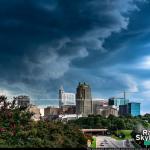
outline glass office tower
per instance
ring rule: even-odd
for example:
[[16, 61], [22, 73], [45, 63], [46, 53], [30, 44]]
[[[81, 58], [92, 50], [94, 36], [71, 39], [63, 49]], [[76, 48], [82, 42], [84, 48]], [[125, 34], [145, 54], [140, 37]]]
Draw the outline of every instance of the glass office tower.
[[120, 105], [119, 108], [119, 115], [129, 115], [136, 116], [140, 115], [140, 103], [136, 102], [131, 102], [125, 105]]
[[121, 105], [125, 105], [129, 103], [129, 99], [119, 98], [118, 98], [112, 97], [114, 98], [109, 98], [108, 103], [110, 105], [114, 105], [118, 107]]
[[140, 115], [140, 103], [136, 102], [131, 102], [129, 103], [128, 104], [128, 113], [132, 115], [132, 116], [136, 116]]

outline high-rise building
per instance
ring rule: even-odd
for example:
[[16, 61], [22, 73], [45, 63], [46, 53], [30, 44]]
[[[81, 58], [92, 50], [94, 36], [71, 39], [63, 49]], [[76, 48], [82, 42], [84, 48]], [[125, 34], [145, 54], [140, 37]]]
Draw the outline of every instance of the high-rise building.
[[119, 115], [129, 115], [136, 116], [140, 115], [140, 103], [136, 102], [131, 102], [125, 105], [120, 105], [119, 108]]
[[90, 86], [84, 82], [85, 83], [80, 83], [79, 81], [79, 84], [76, 90], [76, 113], [78, 114], [82, 114], [84, 116], [88, 116], [88, 115], [93, 113], [92, 110], [92, 103], [91, 90]]
[[75, 94], [73, 93], [66, 93], [63, 88], [62, 86], [59, 90], [59, 106], [60, 108], [66, 105], [75, 105]]
[[111, 97], [113, 98], [109, 98], [108, 103], [108, 105], [113, 105], [117, 106], [118, 110], [120, 105], [125, 105], [129, 103], [129, 100], [124, 98], [119, 98]]
[[17, 105], [20, 107], [28, 107], [30, 104], [30, 100], [29, 96], [21, 95], [22, 96], [18, 96], [16, 99], [17, 101]]

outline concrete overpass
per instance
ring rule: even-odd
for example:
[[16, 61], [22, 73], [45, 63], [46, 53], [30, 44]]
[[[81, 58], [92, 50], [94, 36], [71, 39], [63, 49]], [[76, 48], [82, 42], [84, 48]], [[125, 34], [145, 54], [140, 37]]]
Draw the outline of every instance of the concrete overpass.
[[99, 135], [106, 135], [106, 131], [107, 133], [108, 129], [81, 129], [81, 131], [85, 134]]

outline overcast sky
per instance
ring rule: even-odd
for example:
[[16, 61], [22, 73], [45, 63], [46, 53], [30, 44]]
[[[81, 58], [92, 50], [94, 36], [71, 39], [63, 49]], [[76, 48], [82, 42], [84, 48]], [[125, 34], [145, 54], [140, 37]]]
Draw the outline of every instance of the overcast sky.
[[127, 97], [132, 101], [136, 101], [141, 102], [142, 113], [150, 112], [150, 24], [150, 0], [0, 0], [0, 91], [10, 96], [14, 95], [27, 94], [39, 105], [57, 104], [58, 100], [43, 100], [46, 99], [58, 99], [58, 88], [62, 85], [66, 92], [75, 92], [79, 81], [89, 83], [91, 87], [93, 97], [108, 98], [112, 96], [123, 96], [122, 92], [125, 90], [132, 93], [127, 93]]

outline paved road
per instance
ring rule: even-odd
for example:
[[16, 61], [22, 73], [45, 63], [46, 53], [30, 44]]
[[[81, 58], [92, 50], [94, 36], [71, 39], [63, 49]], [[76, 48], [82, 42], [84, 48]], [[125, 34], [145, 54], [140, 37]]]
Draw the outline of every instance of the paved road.
[[107, 136], [96, 136], [96, 142], [97, 148], [134, 148], [133, 144], [129, 141], [130, 142], [126, 142], [126, 140], [123, 140], [119, 141]]

